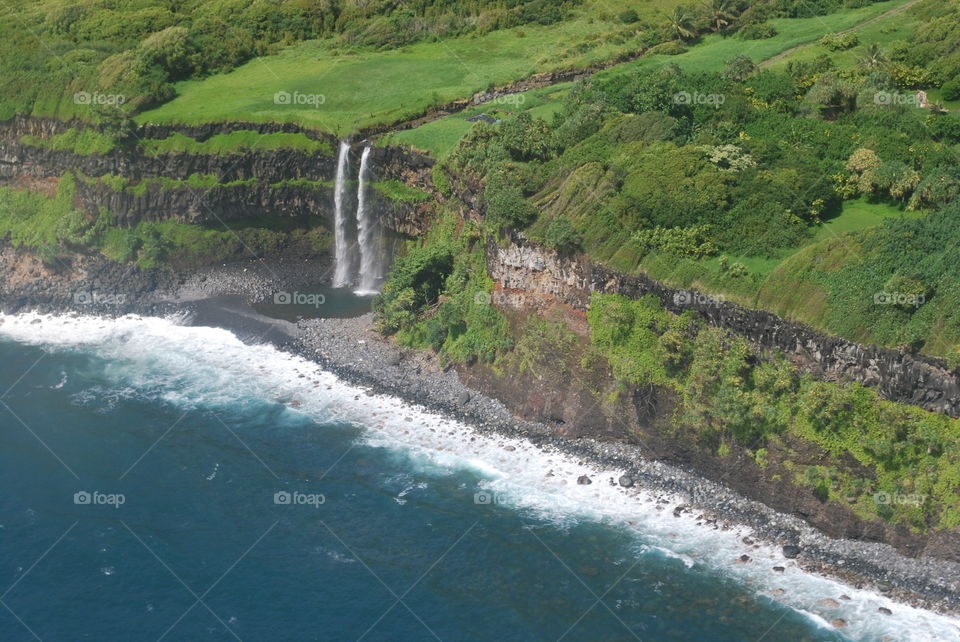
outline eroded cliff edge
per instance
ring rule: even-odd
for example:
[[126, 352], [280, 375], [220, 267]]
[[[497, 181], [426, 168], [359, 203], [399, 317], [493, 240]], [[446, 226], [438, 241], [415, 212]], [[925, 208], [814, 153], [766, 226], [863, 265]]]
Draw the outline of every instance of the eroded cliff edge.
[[[890, 543], [905, 553], [957, 560], [960, 540], [955, 530], [926, 533], [858, 518], [846, 505], [816, 497], [809, 489], [792, 483], [785, 457], [802, 453], [801, 465], [826, 461], [826, 454], [806, 444], [786, 444], [783, 452], [770, 448], [768, 467], [760, 467], [746, 449], [736, 447], [723, 455], [698, 445], [693, 437], [674, 430], [669, 421], [676, 404], [671, 392], [653, 387], [635, 388], [610, 396], [611, 402], [598, 404], [598, 392], [613, 392], [617, 385], [608, 370], [580, 366], [590, 329], [584, 314], [592, 293], [619, 294], [632, 298], [653, 294], [670, 313], [694, 311], [704, 322], [749, 340], [758, 360], [785, 354], [800, 370], [825, 381], [854, 381], [878, 390], [884, 398], [955, 417], [958, 413], [958, 373], [936, 358], [850, 343], [764, 312], [714, 300], [694, 292], [673, 289], [649, 279], [618, 274], [581, 256], [565, 257], [515, 234], [485, 242], [486, 268], [497, 285], [491, 302], [504, 310], [517, 331], [531, 316], [564, 323], [580, 338], [580, 347], [563, 354], [544, 354], [541, 369], [519, 368], [499, 372], [482, 364], [456, 366], [467, 384], [503, 401], [518, 416], [550, 425], [559, 437], [588, 438], [639, 445], [649, 457], [681, 466], [784, 512], [799, 516], [831, 536]], [[209, 223], [250, 217], [295, 217], [310, 213], [329, 218], [333, 199], [329, 180], [335, 170], [331, 153], [306, 154], [295, 150], [248, 152], [226, 155], [169, 154], [152, 156], [129, 150], [86, 156], [22, 144], [20, 136], [66, 132], [66, 125], [27, 120], [7, 131], [0, 154], [0, 177], [12, 182], [55, 180], [66, 170], [96, 178], [115, 173], [133, 181], [160, 177], [179, 182], [199, 173], [214, 173], [222, 184], [201, 191], [185, 186], [150, 185], [140, 193], [117, 190], [98, 182], [78, 184], [78, 202], [88, 213], [103, 207], [115, 212], [121, 226], [156, 220]], [[49, 265], [26, 250], [5, 247], [1, 256], [0, 306], [7, 311], [39, 306], [52, 310], [74, 307], [76, 291], [97, 289], [125, 293], [127, 305], [99, 309], [87, 306], [81, 310], [113, 313], [125, 310], [148, 311], [187, 278], [184, 272], [124, 265], [77, 251], [68, 265]], [[385, 177], [439, 196], [430, 184], [430, 160], [404, 150], [374, 147], [374, 161]], [[431, 224], [431, 211], [426, 203], [378, 202], [388, 228], [409, 238], [423, 233]], [[277, 258], [302, 265], [330, 265], [327, 252], [291, 244], [277, 248]], [[178, 130], [199, 140], [221, 133], [256, 127], [265, 132], [290, 130], [288, 126], [233, 124]], [[161, 137], [175, 130], [152, 131], [146, 126], [138, 131], [142, 136]], [[323, 278], [324, 270], [311, 271], [315, 278]], [[466, 216], [480, 215], [467, 207]]]

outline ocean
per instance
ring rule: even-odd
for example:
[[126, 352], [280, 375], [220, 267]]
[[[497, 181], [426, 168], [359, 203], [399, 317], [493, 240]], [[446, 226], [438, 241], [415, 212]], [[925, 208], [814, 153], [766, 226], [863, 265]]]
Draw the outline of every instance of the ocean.
[[[621, 471], [594, 469], [560, 453], [540, 451], [524, 441], [481, 435], [460, 423], [344, 383], [315, 364], [266, 345], [246, 345], [225, 329], [187, 326], [178, 318], [47, 316], [24, 314], [0, 319], [0, 640], [768, 640], [960, 640], [957, 621], [802, 571], [773, 547], [744, 545], [749, 529], [716, 530], [696, 524], [696, 513], [673, 517], [672, 504], [658, 508], [651, 495], [628, 493], [613, 483]], [[576, 484], [585, 473], [594, 483]]]

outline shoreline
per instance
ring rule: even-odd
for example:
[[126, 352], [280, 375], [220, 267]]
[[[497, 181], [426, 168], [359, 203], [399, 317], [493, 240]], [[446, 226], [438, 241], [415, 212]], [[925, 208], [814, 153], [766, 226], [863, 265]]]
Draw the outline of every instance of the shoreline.
[[[666, 513], [679, 511], [702, 513], [705, 526], [725, 530], [738, 526], [751, 528], [758, 538], [774, 547], [798, 547], [790, 555], [802, 570], [831, 578], [859, 589], [870, 589], [895, 601], [953, 617], [960, 615], [960, 564], [934, 558], [909, 558], [887, 544], [830, 538], [797, 517], [776, 512], [769, 507], [686, 470], [645, 458], [639, 447], [587, 438], [571, 439], [554, 436], [549, 426], [516, 418], [502, 403], [462, 384], [454, 369], [441, 367], [434, 356], [399, 348], [370, 331], [371, 314], [351, 319], [309, 319], [296, 324], [285, 322], [283, 331], [272, 332], [273, 339], [260, 338], [276, 348], [314, 362], [346, 382], [374, 393], [394, 396], [410, 404], [464, 423], [479, 434], [524, 439], [541, 450], [561, 452], [598, 468], [623, 469], [633, 482], [625, 491], [641, 488], [661, 495]], [[244, 307], [265, 326], [271, 321], [245, 305], [239, 297], [205, 299], [191, 304], [191, 325], [200, 319], [237, 334], [244, 342], [253, 339], [249, 316], [235, 316], [236, 306]]]
[[891, 600], [955, 618], [960, 614], [960, 564], [935, 558], [909, 558], [887, 544], [829, 538], [799, 518], [781, 513], [686, 470], [645, 458], [638, 447], [620, 443], [557, 437], [549, 426], [518, 419], [500, 402], [462, 384], [455, 369], [442, 367], [433, 355], [400, 348], [369, 330], [372, 315], [345, 319], [308, 319], [293, 323], [268, 317], [251, 308], [250, 303], [267, 299], [276, 287], [298, 287], [317, 276], [291, 262], [281, 275], [264, 265], [274, 279], [245, 264], [219, 266], [189, 274], [174, 290], [156, 291], [147, 300], [111, 309], [64, 305], [18, 306], [21, 313], [34, 308], [47, 313], [116, 317], [128, 314], [155, 316], [186, 313], [188, 325], [215, 326], [232, 332], [245, 343], [265, 343], [315, 363], [347, 383], [394, 398], [466, 424], [478, 434], [523, 439], [543, 451], [564, 453], [598, 469], [609, 468], [624, 470], [633, 482], [620, 490], [642, 489], [659, 495], [665, 512], [702, 514], [703, 527], [726, 530], [739, 526], [749, 527], [761, 541], [784, 551], [802, 570], [839, 581], [855, 588], [873, 590]]

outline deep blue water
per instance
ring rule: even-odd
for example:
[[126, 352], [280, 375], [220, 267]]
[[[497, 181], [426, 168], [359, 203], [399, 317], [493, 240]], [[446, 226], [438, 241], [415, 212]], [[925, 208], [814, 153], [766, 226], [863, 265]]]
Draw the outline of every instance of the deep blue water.
[[[273, 390], [251, 388], [257, 377], [216, 370], [167, 345], [156, 344], [156, 357], [133, 335], [110, 340], [126, 347], [27, 345], [0, 338], [0, 640], [358, 640], [833, 640], [841, 636], [709, 564], [710, 550], [692, 568], [645, 545], [661, 542], [608, 522], [503, 504], [477, 504], [474, 495], [486, 485], [482, 466], [435, 465], [406, 449], [364, 439], [371, 426], [324, 417], [322, 411], [292, 405]], [[121, 506], [75, 504], [76, 492], [123, 495]], [[275, 492], [323, 495], [323, 505], [275, 504]], [[350, 394], [315, 384], [316, 394]], [[276, 377], [276, 363], [261, 369]], [[415, 416], [408, 430], [421, 429]]]

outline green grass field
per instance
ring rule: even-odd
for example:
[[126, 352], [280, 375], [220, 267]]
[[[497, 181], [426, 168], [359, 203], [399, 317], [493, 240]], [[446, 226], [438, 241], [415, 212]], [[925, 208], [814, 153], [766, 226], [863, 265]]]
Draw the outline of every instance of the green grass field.
[[907, 3], [911, 0], [890, 0], [861, 8], [842, 11], [828, 15], [809, 18], [781, 19], [769, 21], [777, 28], [778, 34], [770, 39], [754, 40], [743, 40], [734, 36], [712, 35], [706, 37], [682, 54], [672, 56], [658, 55], [643, 58], [617, 67], [617, 71], [634, 67], [661, 66], [673, 63], [688, 71], [720, 71], [733, 56], [745, 54], [758, 64], [799, 45], [814, 42], [826, 34], [848, 29]]
[[183, 152], [193, 154], [225, 155], [246, 150], [296, 149], [307, 152], [333, 152], [330, 144], [326, 141], [313, 140], [301, 133], [281, 133], [262, 134], [251, 130], [241, 130], [223, 134], [217, 134], [202, 142], [197, 141], [177, 132], [165, 139], [145, 139], [138, 142], [145, 153], [152, 154], [174, 153]]
[[524, 92], [506, 97], [501, 101], [490, 104], [475, 106], [427, 123], [416, 128], [387, 134], [378, 140], [379, 145], [407, 145], [441, 159], [445, 157], [474, 124], [466, 120], [479, 114], [487, 114], [497, 118], [528, 110], [532, 116], [550, 119], [561, 106], [560, 100], [569, 89], [572, 83], [560, 83], [549, 87]]
[[[783, 249], [776, 257], [752, 256], [728, 256], [729, 264], [741, 263], [748, 269], [748, 277], [732, 278], [721, 271], [718, 258], [695, 260], [650, 254], [642, 260], [635, 270], [676, 287], [693, 287], [751, 307], [760, 307], [807, 320], [817, 318], [814, 310], [798, 310], [777, 302], [780, 293], [790, 293], [789, 283], [796, 269], [806, 269], [810, 258], [823, 248], [849, 245], [846, 239], [850, 233], [875, 227], [887, 218], [904, 216], [909, 217], [924, 216], [923, 212], [906, 212], [893, 205], [885, 203], [872, 203], [863, 198], [845, 202], [840, 214], [817, 227], [814, 233], [801, 246]], [[803, 300], [816, 303], [817, 297], [805, 296]], [[804, 281], [798, 277], [796, 282]]]
[[[779, 34], [767, 40], [746, 41], [730, 36], [711, 35], [694, 45], [685, 53], [673, 56], [657, 55], [622, 64], [599, 74], [620, 73], [627, 69], [670, 64], [676, 64], [689, 71], [715, 71], [723, 69], [728, 60], [741, 53], [748, 55], [756, 62], [761, 62], [800, 45], [815, 43], [823, 35], [855, 26], [909, 2], [909, 0], [891, 0], [859, 9], [849, 10], [826, 16], [800, 19], [784, 19], [772, 21]], [[558, 100], [570, 85], [566, 83], [548, 88], [518, 94], [523, 102], [519, 106], [505, 105], [478, 106], [425, 124], [417, 128], [390, 134], [382, 139], [383, 144], [406, 144], [440, 158], [444, 157], [472, 125], [465, 119], [480, 113], [490, 113], [493, 108], [509, 111], [529, 110], [533, 116], [550, 117], [560, 106]], [[877, 34], [891, 23], [904, 19], [904, 13], [870, 25], [864, 29], [864, 33]], [[814, 44], [797, 51], [787, 59], [806, 54], [808, 50], [821, 48]], [[856, 52], [842, 52], [855, 59]], [[905, 29], [911, 31], [915, 23], [910, 23]], [[786, 65], [785, 61], [777, 61], [776, 65]]]
[[[636, 32], [620, 22], [603, 2], [598, 12], [585, 5], [577, 18], [549, 26], [530, 25], [473, 36], [416, 44], [392, 51], [337, 51], [329, 41], [302, 42], [276, 55], [255, 59], [231, 72], [200, 80], [185, 81], [177, 85], [178, 96], [174, 100], [139, 115], [138, 122], [173, 123], [197, 123], [215, 121], [292, 122], [345, 135], [372, 124], [397, 122], [416, 116], [431, 106], [466, 97], [493, 86], [503, 85], [541, 71], [587, 67], [640, 48]], [[680, 4], [679, 0], [657, 0], [653, 2], [626, 2], [619, 9], [635, 5], [641, 15], [656, 15], [657, 11]], [[273, 97], [280, 92], [324, 96], [314, 104], [276, 104]]]
[[[921, 23], [906, 10], [883, 18], [855, 30], [860, 44], [856, 47], [842, 51], [832, 51], [815, 40], [786, 56], [771, 63], [768, 68], [776, 70], [783, 70], [789, 62], [811, 61], [826, 53], [841, 68], [853, 67], [861, 56], [866, 45], [875, 43], [885, 47], [895, 40], [909, 40], [914, 30]], [[884, 7], [885, 12], [903, 5], [907, 2], [888, 2], [877, 6]]]

